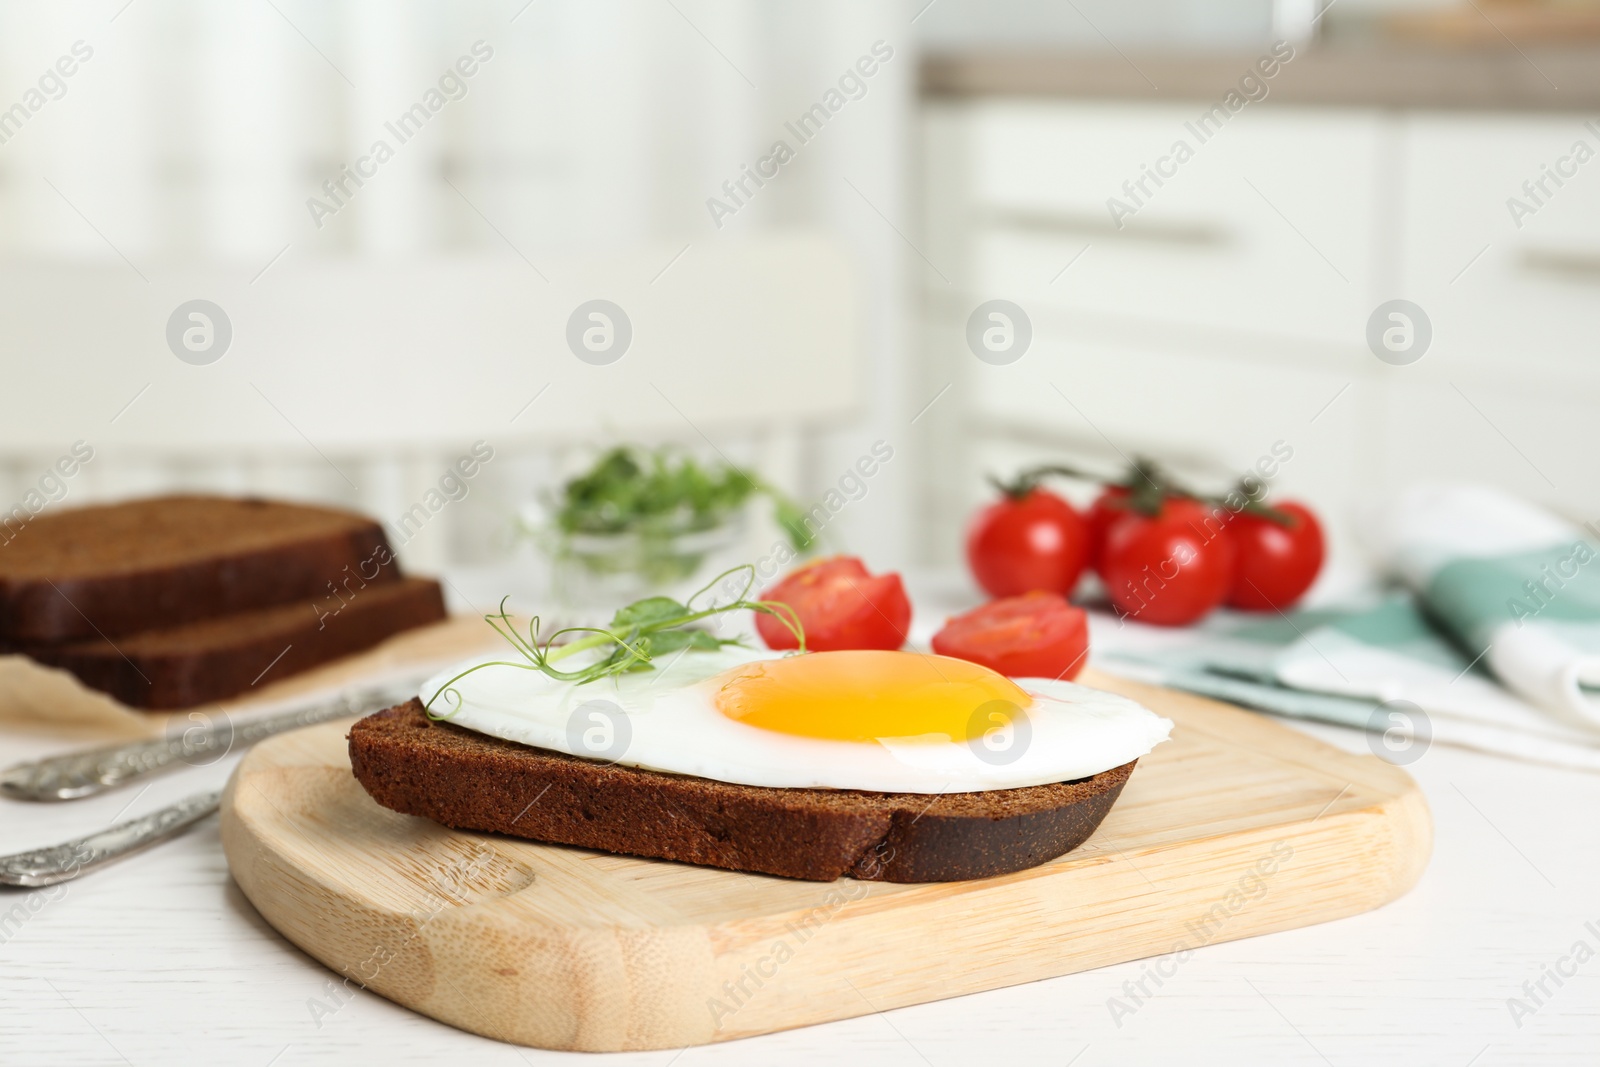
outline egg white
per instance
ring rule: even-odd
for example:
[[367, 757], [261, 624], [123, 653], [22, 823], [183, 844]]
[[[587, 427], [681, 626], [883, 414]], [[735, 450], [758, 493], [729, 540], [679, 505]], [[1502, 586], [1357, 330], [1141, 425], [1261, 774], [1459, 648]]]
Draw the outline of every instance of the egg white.
[[[505, 666], [484, 667], [451, 685], [457, 695], [439, 695], [430, 712], [460, 727], [521, 744], [594, 759], [594, 753], [572, 740], [574, 712], [582, 725], [593, 720], [584, 705], [601, 700], [623, 710], [630, 739], [623, 751], [607, 753], [606, 762], [751, 786], [842, 789], [929, 794], [1006, 789], [1086, 778], [1143, 756], [1168, 737], [1172, 723], [1125, 697], [1067, 682], [1047, 679], [1013, 679], [1034, 701], [1027, 709], [1029, 741], [1012, 763], [982, 760], [968, 745], [940, 735], [852, 742], [801, 737], [756, 727], [726, 717], [714, 707], [712, 676], [745, 663], [780, 658], [780, 653], [729, 646], [716, 651], [692, 651], [666, 660], [658, 669], [613, 676], [578, 686], [536, 672]], [[504, 657], [485, 657], [460, 664], [426, 681], [419, 693], [425, 704], [453, 677], [474, 664]]]

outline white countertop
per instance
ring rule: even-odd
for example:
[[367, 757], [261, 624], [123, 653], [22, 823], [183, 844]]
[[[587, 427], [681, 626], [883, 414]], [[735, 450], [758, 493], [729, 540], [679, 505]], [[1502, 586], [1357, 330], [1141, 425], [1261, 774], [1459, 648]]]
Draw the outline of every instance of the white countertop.
[[[1378, 911], [1313, 927], [1202, 948], [1132, 1015], [1114, 1021], [1107, 1002], [1142, 974], [1138, 962], [724, 1045], [609, 1057], [619, 1064], [814, 1063], [835, 1060], [915, 1065], [1002, 1061], [1077, 1065], [1259, 1062], [1269, 1064], [1593, 1064], [1600, 1056], [1600, 778], [1435, 746], [1410, 767], [1427, 794], [1436, 822], [1435, 856], [1418, 887]], [[553, 1063], [585, 1055], [520, 1049], [457, 1031], [365, 992], [319, 1022], [311, 1007], [333, 975], [266, 926], [228, 877], [214, 817], [185, 837], [61, 888], [0, 892], [0, 1063], [219, 1063], [257, 1065], [456, 1062]], [[223, 782], [232, 761], [155, 781], [151, 786], [66, 805], [29, 805], [0, 799], [0, 853], [60, 841]], [[1570, 954], [1580, 940], [1597, 953], [1559, 986], [1548, 976], [1538, 1010], [1516, 1020], [1507, 1003]], [[0, 732], [0, 763], [60, 748]], [[1292, 724], [1347, 750], [1365, 751], [1365, 735], [1332, 727]]]

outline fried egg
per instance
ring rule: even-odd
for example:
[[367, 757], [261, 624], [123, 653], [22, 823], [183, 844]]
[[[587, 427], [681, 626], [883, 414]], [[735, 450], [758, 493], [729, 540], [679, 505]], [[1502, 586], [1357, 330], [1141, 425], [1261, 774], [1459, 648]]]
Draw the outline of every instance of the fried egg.
[[841, 789], [928, 794], [1006, 789], [1086, 778], [1142, 757], [1168, 736], [1172, 724], [1127, 698], [1068, 682], [1046, 679], [1011, 679], [965, 660], [905, 651], [842, 651], [789, 654], [729, 646], [713, 651], [690, 651], [662, 661], [658, 669], [620, 674], [578, 685], [514, 666], [487, 666], [449, 684], [450, 679], [490, 657], [459, 665], [427, 681], [419, 694], [433, 715], [473, 731], [526, 745], [629, 766], [750, 786]]

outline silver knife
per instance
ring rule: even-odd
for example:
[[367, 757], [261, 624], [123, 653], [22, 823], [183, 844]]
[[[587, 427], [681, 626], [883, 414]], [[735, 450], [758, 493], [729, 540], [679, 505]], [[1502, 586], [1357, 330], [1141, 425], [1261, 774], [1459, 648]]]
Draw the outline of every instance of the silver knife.
[[420, 679], [350, 690], [337, 697], [236, 724], [224, 713], [216, 723], [202, 715], [201, 721], [179, 734], [148, 741], [93, 748], [19, 764], [0, 772], [0, 792], [11, 798], [30, 801], [64, 801], [90, 797], [181, 766], [202, 766], [218, 761], [230, 752], [279, 733], [335, 719], [363, 715], [415, 697]]

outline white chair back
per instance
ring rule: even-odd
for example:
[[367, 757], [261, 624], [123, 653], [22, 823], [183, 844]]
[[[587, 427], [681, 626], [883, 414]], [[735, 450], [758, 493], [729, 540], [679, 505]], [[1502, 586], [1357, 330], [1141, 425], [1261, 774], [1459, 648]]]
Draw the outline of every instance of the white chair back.
[[[393, 522], [436, 488], [444, 472], [481, 442], [495, 453], [478, 484], [507, 511], [561, 467], [565, 451], [611, 440], [672, 440], [758, 464], [779, 484], [794, 484], [804, 431], [848, 417], [863, 397], [858, 318], [850, 261], [834, 243], [809, 234], [649, 248], [605, 260], [559, 263], [511, 255], [400, 263], [285, 259], [268, 267], [193, 266], [137, 271], [123, 264], [0, 266], [0, 324], [10, 402], [0, 425], [0, 510], [26, 500], [89, 500], [182, 488], [264, 493], [344, 502]], [[456, 536], [474, 509], [452, 506], [406, 552], [409, 562], [433, 567], [476, 543]], [[69, 479], [46, 476], [79, 440], [95, 452]], [[612, 304], [578, 314], [592, 300]]]

